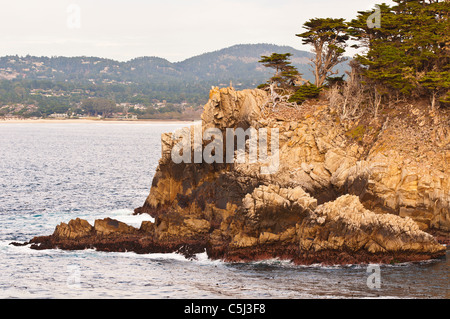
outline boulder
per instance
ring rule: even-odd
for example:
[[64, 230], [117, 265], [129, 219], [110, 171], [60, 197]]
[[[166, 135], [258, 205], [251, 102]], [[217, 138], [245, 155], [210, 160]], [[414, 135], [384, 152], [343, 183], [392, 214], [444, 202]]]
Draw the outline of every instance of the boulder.
[[78, 219], [71, 220], [68, 224], [62, 223], [56, 227], [53, 236], [60, 239], [74, 239], [86, 237], [92, 235], [94, 229], [86, 220]]
[[133, 234], [137, 232], [137, 229], [122, 222], [110, 218], [106, 218], [102, 220], [96, 220], [94, 225], [94, 229], [97, 235], [102, 235], [102, 236], [114, 234], [114, 235]]

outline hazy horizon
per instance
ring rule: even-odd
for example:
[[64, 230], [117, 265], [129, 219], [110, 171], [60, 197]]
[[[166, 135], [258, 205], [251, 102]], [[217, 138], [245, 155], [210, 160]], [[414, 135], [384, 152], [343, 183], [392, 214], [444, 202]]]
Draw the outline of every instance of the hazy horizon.
[[172, 62], [179, 62], [195, 56], [240, 44], [256, 44], [265, 43], [292, 47], [295, 49], [309, 51], [310, 47], [302, 45], [301, 40], [295, 34], [301, 32], [303, 23], [313, 17], [340, 17], [348, 19], [354, 18], [358, 11], [371, 10], [380, 0], [345, 0], [341, 1], [319, 0], [314, 2], [301, 0], [270, 1], [266, 0], [227, 1], [223, 0], [193, 0], [188, 2], [179, 0], [166, 1], [118, 0], [98, 0], [94, 2], [85, 0], [45, 0], [39, 1], [23, 0], [6, 2], [0, 14], [0, 39], [3, 45], [0, 49], [0, 56], [15, 55], [80, 57], [80, 56], [105, 58], [123, 62], [139, 57], [160, 57]]

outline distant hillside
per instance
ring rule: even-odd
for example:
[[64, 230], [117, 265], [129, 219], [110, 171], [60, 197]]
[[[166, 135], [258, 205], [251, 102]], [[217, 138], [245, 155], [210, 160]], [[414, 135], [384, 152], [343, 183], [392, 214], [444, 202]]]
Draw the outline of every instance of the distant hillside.
[[269, 55], [274, 52], [281, 53], [293, 53], [292, 62], [307, 79], [313, 79], [308, 65], [311, 53], [304, 51], [300, 51], [288, 46], [280, 46], [269, 44], [242, 44], [190, 58], [179, 63], [172, 63], [165, 59], [157, 57], [141, 57], [126, 62], [122, 62], [94, 57], [40, 57], [28, 56], [24, 57], [10, 56], [0, 58], [0, 79], [17, 79], [63, 81], [106, 83], [115, 83], [156, 84], [164, 82], [181, 82], [206, 81], [211, 85], [228, 84], [230, 80], [234, 83], [241, 83], [245, 87], [251, 87], [259, 84], [266, 79], [272, 72], [261, 66], [258, 61], [262, 55]]
[[[67, 109], [79, 107], [82, 100], [91, 97], [105, 98], [120, 104], [150, 106], [160, 101], [171, 103], [187, 103], [194, 107], [205, 103], [211, 86], [228, 86], [231, 80], [236, 89], [254, 88], [271, 77], [273, 71], [264, 67], [258, 62], [262, 55], [269, 55], [273, 53], [291, 53], [293, 62], [305, 79], [313, 79], [309, 64], [311, 53], [300, 51], [288, 46], [280, 46], [269, 44], [241, 44], [190, 58], [183, 61], [174, 63], [159, 57], [141, 57], [125, 62], [95, 57], [58, 57], [12, 56], [0, 57], [0, 114], [19, 114], [16, 108], [4, 108], [13, 104], [22, 104], [26, 107], [19, 108], [23, 114], [43, 114], [60, 113]], [[33, 112], [28, 112], [26, 105], [33, 105]]]
[[275, 52], [280, 53], [293, 53], [292, 62], [306, 77], [312, 79], [312, 76], [308, 66], [311, 53], [304, 51], [300, 51], [288, 46], [280, 46], [268, 44], [254, 44], [252, 45], [237, 45], [224, 49], [190, 58], [182, 62], [176, 63], [176, 68], [183, 71], [196, 79], [227, 83], [231, 80], [235, 83], [245, 83], [245, 86], [254, 86], [266, 81], [271, 75], [271, 71], [264, 67], [258, 62], [262, 55], [269, 55]]

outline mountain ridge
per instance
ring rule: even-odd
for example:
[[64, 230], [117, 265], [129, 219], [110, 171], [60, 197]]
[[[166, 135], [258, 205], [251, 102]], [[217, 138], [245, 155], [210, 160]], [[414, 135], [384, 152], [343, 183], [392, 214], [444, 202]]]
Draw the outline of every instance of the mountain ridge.
[[[312, 53], [287, 46], [280, 46], [272, 44], [239, 44], [233, 46], [191, 57], [179, 62], [171, 62], [167, 59], [154, 56], [139, 57], [123, 62], [105, 58], [80, 56], [81, 57], [64, 57], [8, 56], [0, 57], [0, 116], [48, 116], [54, 113], [80, 112], [84, 100], [91, 98], [104, 98], [119, 104], [136, 106], [142, 109], [142, 114], [136, 112], [140, 117], [149, 112], [148, 107], [158, 108], [158, 102], [187, 105], [198, 108], [205, 104], [211, 87], [229, 87], [231, 82], [233, 87], [239, 90], [254, 88], [265, 82], [273, 75], [273, 71], [258, 62], [262, 55], [269, 55], [273, 53], [292, 53], [291, 60], [306, 80], [314, 80], [309, 64]], [[341, 65], [338, 69], [342, 72], [346, 66]]]
[[[107, 58], [88, 56], [67, 57], [61, 56], [42, 57], [34, 56], [8, 56], [0, 57], [0, 79], [43, 79], [57, 81], [85, 81], [91, 79], [99, 81], [129, 81], [139, 83], [151, 82], [152, 77], [174, 77], [189, 81], [198, 80], [216, 81], [229, 83], [230, 79], [243, 83], [247, 89], [249, 85], [257, 85], [264, 81], [271, 72], [258, 63], [261, 55], [268, 55], [274, 52], [281, 53], [293, 53], [292, 64], [298, 68], [305, 78], [312, 80], [312, 76], [308, 63], [313, 53], [296, 49], [289, 46], [282, 46], [271, 44], [262, 43], [258, 44], [239, 44], [191, 57], [179, 62], [171, 62], [165, 58], [154, 56], [143, 56], [122, 62]], [[31, 69], [25, 66], [28, 65], [32, 65]]]

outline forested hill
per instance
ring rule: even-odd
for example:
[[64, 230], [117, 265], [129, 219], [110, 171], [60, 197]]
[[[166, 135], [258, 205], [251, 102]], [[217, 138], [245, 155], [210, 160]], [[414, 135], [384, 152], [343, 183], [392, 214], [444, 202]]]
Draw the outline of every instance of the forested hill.
[[[258, 62], [262, 55], [267, 55], [274, 52], [283, 53], [293, 53], [292, 62], [307, 79], [312, 79], [309, 63], [311, 53], [297, 50], [291, 47], [266, 44], [246, 44], [233, 46], [224, 49], [190, 58], [181, 62], [173, 63], [165, 59], [156, 57], [143, 57], [124, 62], [120, 62], [109, 59], [93, 57], [59, 57], [9, 56], [0, 58], [0, 80], [7, 80], [15, 82], [25, 81], [25, 89], [49, 89], [57, 83], [63, 88], [69, 85], [71, 90], [94, 84], [102, 97], [113, 95], [117, 102], [126, 102], [127, 97], [117, 93], [128, 91], [134, 95], [143, 95], [150, 99], [163, 99], [173, 102], [180, 102], [186, 100], [190, 102], [202, 102], [212, 85], [219, 86], [229, 85], [230, 80], [237, 89], [253, 88], [266, 81], [271, 76], [271, 71], [265, 68]], [[0, 91], [0, 102], [14, 102], [2, 99]]]
[[241, 83], [246, 86], [259, 84], [267, 79], [269, 72], [257, 62], [262, 55], [267, 55], [274, 52], [283, 53], [289, 52], [293, 54], [293, 64], [298, 67], [300, 72], [309, 78], [310, 72], [307, 64], [311, 53], [297, 50], [291, 47], [266, 44], [248, 44], [246, 45], [237, 45], [210, 53], [206, 53], [180, 62], [172, 63], [165, 59], [157, 57], [143, 57], [124, 62], [94, 57], [40, 57], [28, 56], [24, 57], [10, 56], [0, 58], [0, 78], [17, 79], [63, 81], [88, 82], [95, 81], [99, 83], [115, 82], [152, 83], [162, 83], [168, 81], [179, 81], [188, 82], [196, 80], [205, 81], [218, 85], [222, 82], [227, 83], [231, 80], [237, 83]]
[[[12, 56], [0, 57], [0, 116], [11, 115], [30, 117], [31, 116], [47, 116], [54, 113], [81, 112], [83, 108], [82, 102], [89, 98], [102, 98], [117, 104], [141, 107], [141, 111], [135, 113], [140, 116], [153, 111], [152, 108], [159, 108], [160, 102], [173, 104], [179, 112], [183, 111], [179, 104], [187, 105], [195, 109], [206, 103], [211, 86], [230, 86], [230, 80], [236, 89], [254, 88], [260, 84], [266, 82], [273, 74], [273, 70], [264, 67], [259, 61], [262, 55], [269, 55], [275, 52], [292, 54], [291, 62], [306, 79], [313, 79], [310, 63], [311, 53], [297, 50], [291, 47], [266, 44], [242, 44], [193, 57], [180, 62], [172, 62], [159, 57], [142, 57], [124, 62], [95, 57], [54, 57]], [[172, 111], [171, 107], [154, 112]]]
[[247, 87], [253, 87], [266, 81], [273, 71], [268, 70], [258, 63], [262, 55], [269, 55], [274, 52], [281, 53], [292, 53], [292, 64], [297, 67], [300, 73], [304, 74], [305, 78], [313, 79], [309, 64], [312, 54], [305, 51], [300, 51], [288, 46], [281, 46], [266, 44], [254, 44], [252, 45], [237, 45], [224, 49], [190, 58], [182, 62], [176, 63], [176, 68], [196, 79], [228, 83], [231, 79], [235, 84], [242, 83]]

